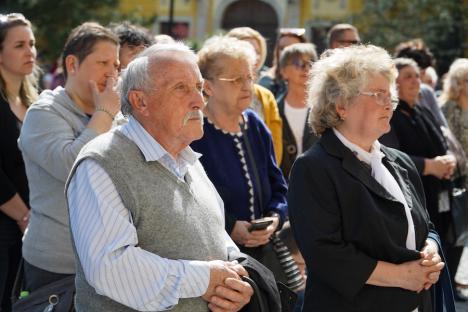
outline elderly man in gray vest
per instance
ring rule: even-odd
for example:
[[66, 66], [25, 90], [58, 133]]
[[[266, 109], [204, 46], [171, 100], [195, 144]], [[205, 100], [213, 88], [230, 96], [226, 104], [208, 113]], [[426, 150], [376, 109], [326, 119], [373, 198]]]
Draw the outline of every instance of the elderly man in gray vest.
[[197, 312], [206, 311], [237, 311], [250, 301], [253, 291], [249, 284], [241, 280], [241, 276], [247, 274], [244, 268], [236, 263], [227, 261], [229, 252], [238, 249], [224, 230], [223, 203], [199, 161], [200, 155], [191, 150], [189, 143], [202, 137], [203, 79], [197, 66], [196, 55], [184, 44], [164, 44], [151, 46], [129, 64], [123, 75], [121, 90], [122, 112], [130, 117], [128, 123], [94, 139], [81, 150], [69, 178], [66, 191], [70, 215], [70, 223], [77, 263], [76, 286], [76, 311], [160, 311], [164, 310]]

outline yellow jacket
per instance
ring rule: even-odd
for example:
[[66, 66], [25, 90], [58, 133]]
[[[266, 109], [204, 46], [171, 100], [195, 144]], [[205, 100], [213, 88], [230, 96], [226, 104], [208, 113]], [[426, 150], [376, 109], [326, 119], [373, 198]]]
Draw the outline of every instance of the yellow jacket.
[[283, 150], [282, 145], [282, 121], [280, 117], [276, 101], [274, 96], [271, 91], [257, 84], [254, 84], [255, 95], [259, 101], [262, 105], [263, 109], [264, 121], [267, 126], [271, 132], [276, 159], [278, 166], [281, 164]]

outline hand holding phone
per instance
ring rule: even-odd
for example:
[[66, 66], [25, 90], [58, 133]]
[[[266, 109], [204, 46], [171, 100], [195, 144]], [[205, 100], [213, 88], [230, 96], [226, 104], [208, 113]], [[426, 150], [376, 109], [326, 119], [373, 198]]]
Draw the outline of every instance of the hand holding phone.
[[258, 220], [253, 220], [251, 221], [251, 225], [248, 230], [249, 232], [263, 230], [273, 223], [273, 220], [272, 220], [256, 219]]

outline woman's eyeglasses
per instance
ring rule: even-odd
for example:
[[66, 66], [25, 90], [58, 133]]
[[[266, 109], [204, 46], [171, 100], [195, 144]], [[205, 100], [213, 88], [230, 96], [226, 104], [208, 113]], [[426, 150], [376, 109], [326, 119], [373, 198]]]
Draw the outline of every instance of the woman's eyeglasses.
[[290, 64], [291, 65], [293, 65], [296, 69], [301, 70], [309, 70], [312, 66], [312, 60], [306, 61], [302, 59], [293, 59]]
[[384, 106], [389, 104], [394, 108], [396, 107], [398, 103], [398, 99], [394, 97], [390, 94], [390, 95], [383, 92], [373, 92], [367, 91], [369, 92], [359, 92], [359, 95], [374, 97], [379, 105]]
[[217, 78], [218, 80], [223, 81], [229, 82], [238, 87], [243, 86], [246, 84], [250, 85], [253, 81], [253, 77], [251, 76], [244, 77], [240, 76], [239, 77], [231, 78], [225, 78], [221, 77]]

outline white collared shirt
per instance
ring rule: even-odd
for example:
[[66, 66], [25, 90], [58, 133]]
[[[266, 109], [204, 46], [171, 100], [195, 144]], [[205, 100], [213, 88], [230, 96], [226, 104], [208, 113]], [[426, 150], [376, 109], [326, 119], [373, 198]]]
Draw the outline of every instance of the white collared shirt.
[[[210, 277], [209, 262], [201, 261], [177, 260], [164, 258], [137, 247], [138, 241], [137, 232], [128, 210], [124, 205], [110, 177], [97, 162], [91, 159], [85, 159], [78, 167], [69, 185], [68, 196], [70, 215], [70, 224], [78, 254], [88, 283], [101, 295], [107, 296], [113, 300], [140, 311], [159, 311], [171, 309], [182, 298], [199, 297], [206, 292]], [[142, 152], [146, 161], [158, 161], [182, 181], [189, 167], [199, 160], [200, 154], [194, 152], [190, 147], [185, 148], [175, 159], [131, 116], [128, 124], [116, 128], [135, 143]], [[225, 231], [225, 240], [228, 253], [238, 249]], [[224, 203], [214, 188], [220, 209], [224, 216]]]
[[382, 163], [382, 159], [385, 155], [380, 150], [380, 143], [376, 140], [372, 145], [370, 153], [366, 151], [357, 145], [351, 142], [338, 131], [337, 129], [333, 128], [335, 134], [341, 142], [355, 154], [357, 158], [371, 166], [372, 172], [372, 177], [380, 184], [399, 202], [403, 204], [405, 210], [405, 214], [407, 219], [408, 227], [406, 242], [406, 248], [413, 250], [416, 250], [415, 232], [413, 219], [411, 213], [411, 212], [403, 193], [395, 178]]

